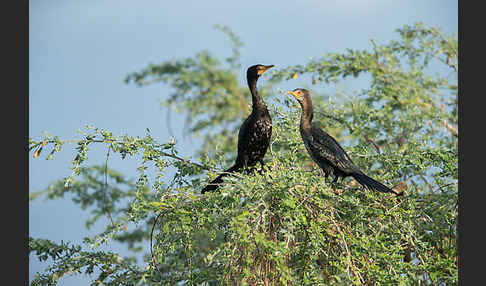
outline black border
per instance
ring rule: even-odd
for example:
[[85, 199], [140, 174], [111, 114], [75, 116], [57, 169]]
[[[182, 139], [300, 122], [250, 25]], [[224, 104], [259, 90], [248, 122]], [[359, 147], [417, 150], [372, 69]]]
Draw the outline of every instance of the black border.
[[[2, 181], [9, 183], [2, 188], [2, 247], [4, 251], [1, 255], [6, 266], [2, 280], [7, 285], [28, 285], [29, 281], [28, 217], [29, 211], [28, 193], [29, 193], [28, 147], [29, 89], [28, 77], [29, 0], [22, 1], [9, 1], [4, 4], [13, 3], [17, 5], [2, 5], [2, 39], [1, 43], [2, 51], [1, 79], [2, 85], [2, 147], [2, 161], [3, 168]], [[9, 283], [11, 279], [14, 283]]]
[[[483, 44], [484, 36], [484, 11], [479, 2], [462, 0], [458, 4], [458, 29], [459, 51], [458, 60], [459, 64], [458, 77], [459, 86], [458, 91], [459, 126], [459, 190], [458, 237], [458, 259], [459, 285], [482, 285], [484, 281], [484, 259], [483, 251], [485, 239], [483, 232], [485, 226], [483, 222], [485, 214], [481, 211], [485, 209], [484, 200], [480, 197], [484, 196], [485, 172], [483, 154], [486, 147], [485, 140], [482, 133], [486, 130], [485, 126], [484, 111], [485, 105], [478, 101], [484, 99], [484, 79], [485, 75], [483, 61], [485, 49]], [[465, 5], [478, 3], [477, 7], [470, 6], [468, 10]]]

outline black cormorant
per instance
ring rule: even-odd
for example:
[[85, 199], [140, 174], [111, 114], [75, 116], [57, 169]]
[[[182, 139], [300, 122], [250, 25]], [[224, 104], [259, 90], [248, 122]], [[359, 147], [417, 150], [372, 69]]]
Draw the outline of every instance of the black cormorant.
[[258, 78], [266, 71], [275, 65], [264, 65], [258, 64], [252, 66], [247, 69], [247, 81], [252, 97], [252, 112], [241, 125], [238, 135], [237, 157], [234, 165], [222, 173], [207, 185], [201, 192], [203, 194], [209, 191], [213, 191], [217, 189], [219, 184], [223, 182], [222, 178], [231, 173], [239, 171], [246, 168], [253, 169], [258, 162], [263, 167], [263, 160], [269, 145], [272, 132], [272, 123], [270, 115], [262, 97], [258, 94], [257, 85]]
[[381, 192], [398, 194], [396, 192], [379, 182], [364, 174], [353, 162], [345, 151], [335, 139], [320, 128], [311, 126], [313, 115], [313, 111], [312, 102], [309, 93], [306, 89], [298, 88], [287, 92], [294, 96], [300, 104], [302, 110], [301, 112], [300, 131], [303, 142], [310, 156], [324, 172], [326, 179], [332, 172], [334, 176], [333, 184], [340, 178], [351, 176], [364, 186]]

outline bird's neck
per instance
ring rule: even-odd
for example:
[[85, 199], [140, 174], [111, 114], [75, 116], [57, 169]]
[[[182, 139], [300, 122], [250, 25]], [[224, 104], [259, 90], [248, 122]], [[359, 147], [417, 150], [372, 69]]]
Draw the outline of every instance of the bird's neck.
[[263, 98], [259, 95], [257, 87], [257, 78], [247, 78], [248, 84], [252, 97], [252, 109], [255, 110], [266, 110], [266, 106], [263, 100]]
[[311, 124], [313, 117], [313, 110], [312, 103], [308, 101], [301, 104], [302, 111], [301, 116], [301, 120], [300, 124], [301, 130], [307, 131], [311, 129]]

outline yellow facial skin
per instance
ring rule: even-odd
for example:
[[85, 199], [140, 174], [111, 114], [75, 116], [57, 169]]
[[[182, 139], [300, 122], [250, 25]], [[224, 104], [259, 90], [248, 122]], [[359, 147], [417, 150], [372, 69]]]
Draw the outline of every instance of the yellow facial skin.
[[298, 90], [296, 91], [288, 91], [288, 93], [295, 97], [298, 101], [301, 101], [302, 100], [304, 95], [302, 91]]
[[273, 65], [270, 65], [266, 66], [262, 67], [264, 68], [259, 68], [257, 72], [259, 76], [260, 75], [264, 73], [264, 72], [273, 67], [275, 66]]

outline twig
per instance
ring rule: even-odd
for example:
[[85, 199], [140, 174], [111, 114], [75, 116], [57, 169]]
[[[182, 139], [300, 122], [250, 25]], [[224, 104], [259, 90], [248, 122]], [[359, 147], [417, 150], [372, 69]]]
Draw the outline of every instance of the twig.
[[104, 197], [104, 202], [107, 209], [107, 213], [111, 222], [113, 227], [115, 227], [115, 225], [113, 221], [109, 206], [107, 202], [106, 191], [107, 193], [107, 185], [108, 187], [107, 180], [107, 176], [108, 162], [110, 151], [110, 147], [108, 147], [108, 149], [105, 164], [105, 180], [104, 193], [103, 191]]
[[332, 209], [331, 211], [331, 215], [330, 217], [331, 221], [341, 236], [342, 240], [346, 253], [346, 258], [348, 263], [348, 267], [347, 272], [349, 278], [351, 279], [350, 275], [349, 274], [349, 269], [351, 269], [351, 272], [358, 278], [360, 282], [364, 284], [362, 276], [356, 270], [347, 244], [346, 239], [339, 225], [334, 219], [334, 213]]
[[378, 154], [381, 154], [381, 150], [379, 146], [371, 139], [366, 135], [364, 135], [364, 138], [370, 143], [374, 146]]
[[152, 246], [152, 241], [153, 233], [156, 223], [158, 219], [162, 213], [161, 213], [157, 215], [157, 216], [154, 220], [154, 221], [151, 232], [150, 237], [150, 249], [153, 263], [155, 267], [161, 275], [161, 276], [163, 275], [159, 268], [158, 267], [153, 253]]
[[432, 186], [427, 180], [424, 176], [423, 174], [419, 174], [419, 176], [429, 188], [433, 193], [434, 191], [434, 190]]
[[[183, 162], [189, 164], [196, 166], [204, 170], [212, 171], [211, 170], [211, 169], [200, 164], [193, 162], [190, 161], [173, 154], [167, 153], [163, 151], [159, 151], [159, 154], [163, 156], [178, 160]], [[91, 143], [117, 143], [122, 144], [123, 142], [115, 140], [111, 141], [99, 140], [92, 140], [88, 142]], [[66, 140], [60, 142], [64, 143], [77, 143], [82, 141], [84, 140], [72, 139], [70, 140]], [[56, 143], [56, 141], [52, 140], [48, 141], [46, 142], [48, 143]]]
[[457, 129], [456, 129], [452, 126], [451, 126], [444, 118], [442, 122], [444, 125], [454, 136], [458, 137], [458, 133]]
[[[444, 188], [451, 185], [457, 184], [457, 181], [456, 181], [454, 182], [453, 182], [440, 186], [439, 187], [440, 190], [443, 191], [443, 187]], [[438, 191], [437, 189], [436, 192]]]

